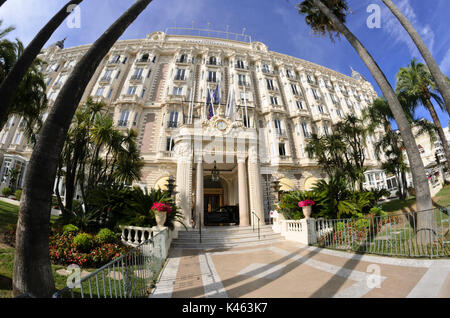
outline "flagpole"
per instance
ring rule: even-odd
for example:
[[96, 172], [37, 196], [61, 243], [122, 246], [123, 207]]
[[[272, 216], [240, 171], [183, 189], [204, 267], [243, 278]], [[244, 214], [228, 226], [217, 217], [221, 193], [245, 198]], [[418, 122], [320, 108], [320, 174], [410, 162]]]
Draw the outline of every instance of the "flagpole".
[[245, 84], [244, 86], [244, 105], [245, 109], [246, 121], [246, 127], [249, 127], [249, 121], [247, 108], [246, 95]]

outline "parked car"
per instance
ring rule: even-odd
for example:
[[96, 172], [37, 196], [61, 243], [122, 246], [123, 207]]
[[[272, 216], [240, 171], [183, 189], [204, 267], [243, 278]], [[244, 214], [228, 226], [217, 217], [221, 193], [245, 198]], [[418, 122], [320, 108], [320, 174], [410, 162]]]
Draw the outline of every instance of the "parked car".
[[209, 213], [205, 211], [205, 225], [224, 224], [234, 223], [234, 224], [238, 225], [239, 223], [239, 208], [236, 206], [225, 206], [217, 209]]

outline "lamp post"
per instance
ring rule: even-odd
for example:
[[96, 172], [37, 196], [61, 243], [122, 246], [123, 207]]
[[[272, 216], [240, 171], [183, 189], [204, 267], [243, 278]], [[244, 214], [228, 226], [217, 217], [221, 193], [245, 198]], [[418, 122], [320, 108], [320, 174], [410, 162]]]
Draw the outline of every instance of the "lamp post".
[[275, 177], [273, 181], [272, 180], [272, 185], [274, 192], [275, 197], [274, 204], [278, 204], [279, 200], [280, 188], [281, 188], [280, 181]]
[[175, 178], [171, 175], [168, 180], [167, 187], [170, 197], [175, 196], [176, 192], [174, 190], [176, 186], [175, 183]]

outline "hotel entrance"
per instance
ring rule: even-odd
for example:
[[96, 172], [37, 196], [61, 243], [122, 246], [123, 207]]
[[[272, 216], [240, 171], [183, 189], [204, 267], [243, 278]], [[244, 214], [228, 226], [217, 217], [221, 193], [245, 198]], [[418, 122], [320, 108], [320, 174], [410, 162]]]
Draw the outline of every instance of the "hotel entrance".
[[205, 213], [210, 213], [218, 209], [224, 205], [224, 190], [222, 189], [205, 189], [204, 192], [205, 192], [204, 197], [204, 205]]

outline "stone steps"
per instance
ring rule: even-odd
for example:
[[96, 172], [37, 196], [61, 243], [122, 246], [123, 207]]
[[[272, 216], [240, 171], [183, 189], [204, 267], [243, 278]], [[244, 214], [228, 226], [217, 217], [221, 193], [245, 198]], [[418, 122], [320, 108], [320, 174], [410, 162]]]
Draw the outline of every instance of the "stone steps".
[[183, 230], [178, 232], [178, 238], [173, 241], [171, 246], [174, 248], [201, 249], [216, 249], [237, 247], [255, 245], [268, 244], [284, 240], [281, 235], [273, 232], [271, 225], [267, 225], [260, 228], [259, 238], [257, 229], [254, 230], [250, 227], [211, 227], [203, 228], [201, 234], [201, 244], [200, 241], [200, 234], [198, 230], [191, 230], [187, 231]]

